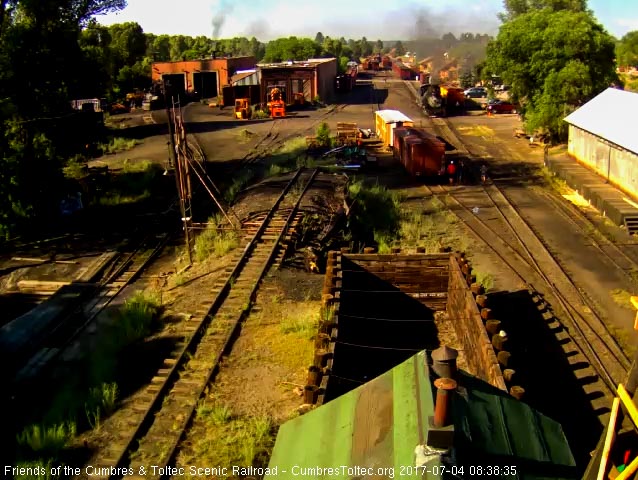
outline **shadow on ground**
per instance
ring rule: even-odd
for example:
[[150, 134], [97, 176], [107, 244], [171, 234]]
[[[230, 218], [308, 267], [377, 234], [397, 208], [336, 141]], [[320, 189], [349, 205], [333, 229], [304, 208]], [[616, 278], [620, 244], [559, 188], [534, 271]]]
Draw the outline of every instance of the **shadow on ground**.
[[437, 329], [434, 320], [434, 311], [387, 282], [348, 259], [342, 258], [343, 279], [338, 322], [338, 337], [334, 354], [334, 363], [326, 393], [326, 401], [333, 399], [388, 371], [409, 358], [419, 351], [435, 349], [439, 346]]
[[556, 332], [549, 328], [548, 321], [543, 318], [544, 310], [539, 310], [539, 305], [527, 289], [515, 292], [502, 292], [489, 294], [489, 304], [495, 317], [502, 321], [502, 327], [508, 334], [511, 344], [507, 348], [512, 354], [512, 367], [516, 372], [515, 384], [523, 386], [526, 390], [524, 401], [540, 412], [561, 423], [579, 468], [584, 470], [590, 458], [589, 453], [596, 447], [601, 431], [601, 425], [596, 415], [601, 413], [594, 411], [590, 403], [593, 398], [604, 394], [596, 392], [591, 396], [584, 393], [583, 386], [597, 380], [588, 376], [577, 380], [576, 373], [579, 369], [587, 368], [587, 364], [570, 365], [559, 342], [555, 336]]

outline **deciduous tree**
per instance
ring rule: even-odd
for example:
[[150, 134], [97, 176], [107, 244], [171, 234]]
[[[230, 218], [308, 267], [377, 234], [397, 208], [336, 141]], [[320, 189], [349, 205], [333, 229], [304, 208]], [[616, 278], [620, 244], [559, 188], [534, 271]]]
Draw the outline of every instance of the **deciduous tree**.
[[618, 44], [616, 48], [617, 61], [618, 65], [623, 67], [630, 66], [638, 67], [638, 31], [631, 31], [624, 35]]
[[507, 83], [512, 85], [512, 94], [524, 104], [529, 129], [543, 128], [561, 138], [565, 133], [563, 117], [579, 105], [602, 91], [617, 79], [614, 66], [614, 40], [589, 13], [565, 10], [555, 11], [545, 9], [523, 14], [501, 26], [497, 39], [488, 45], [485, 74], [497, 74]]

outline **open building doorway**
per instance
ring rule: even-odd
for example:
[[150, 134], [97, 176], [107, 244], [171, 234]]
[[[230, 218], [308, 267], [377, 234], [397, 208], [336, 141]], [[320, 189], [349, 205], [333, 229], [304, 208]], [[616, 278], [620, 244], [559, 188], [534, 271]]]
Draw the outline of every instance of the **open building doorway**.
[[217, 72], [195, 72], [193, 75], [193, 88], [200, 98], [212, 98], [218, 96], [218, 77]]

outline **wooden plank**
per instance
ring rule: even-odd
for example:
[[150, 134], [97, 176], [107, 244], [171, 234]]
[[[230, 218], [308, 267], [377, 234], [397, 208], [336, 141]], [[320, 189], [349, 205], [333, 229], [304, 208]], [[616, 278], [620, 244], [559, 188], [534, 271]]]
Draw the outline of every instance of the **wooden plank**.
[[87, 286], [96, 286], [93, 284], [81, 282], [61, 281], [28, 280], [21, 280], [17, 282], [18, 289], [21, 291], [30, 291], [34, 290], [39, 291], [51, 291], [53, 292], [58, 290], [64, 286], [72, 285]]
[[638, 426], [638, 410], [632, 399], [623, 385], [619, 384], [617, 392], [623, 404], [634, 424], [634, 425]]
[[607, 433], [603, 449], [603, 453], [598, 473], [597, 480], [603, 480], [607, 469], [607, 466], [612, 444], [614, 440], [616, 431], [616, 424], [620, 402], [620, 398], [615, 397], [613, 401], [611, 413], [607, 429]]

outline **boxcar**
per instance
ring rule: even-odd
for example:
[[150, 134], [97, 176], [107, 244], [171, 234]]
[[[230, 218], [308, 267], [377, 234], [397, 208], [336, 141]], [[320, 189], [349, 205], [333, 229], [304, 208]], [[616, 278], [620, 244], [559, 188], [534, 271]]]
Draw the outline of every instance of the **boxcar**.
[[401, 127], [411, 127], [415, 124], [411, 119], [402, 113], [396, 110], [380, 110], [375, 113], [375, 128], [377, 137], [382, 141], [384, 145], [392, 147], [394, 142], [394, 129]]
[[395, 140], [393, 148], [400, 161], [409, 174], [416, 177], [435, 178], [443, 174], [445, 167], [445, 144], [436, 137], [420, 129], [412, 128], [403, 128], [399, 129], [395, 129]]

